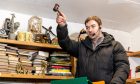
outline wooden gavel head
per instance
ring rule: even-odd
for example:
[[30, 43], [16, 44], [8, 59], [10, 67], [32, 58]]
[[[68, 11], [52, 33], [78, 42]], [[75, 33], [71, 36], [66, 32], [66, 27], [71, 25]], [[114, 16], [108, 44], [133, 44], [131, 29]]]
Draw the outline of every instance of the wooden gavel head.
[[59, 6], [60, 8], [59, 4], [55, 4], [54, 8], [53, 9], [54, 12], [59, 12]]
[[56, 3], [53, 9], [53, 11], [59, 13], [60, 16], [64, 16], [63, 15], [59, 10], [59, 6], [60, 8], [59, 4]]

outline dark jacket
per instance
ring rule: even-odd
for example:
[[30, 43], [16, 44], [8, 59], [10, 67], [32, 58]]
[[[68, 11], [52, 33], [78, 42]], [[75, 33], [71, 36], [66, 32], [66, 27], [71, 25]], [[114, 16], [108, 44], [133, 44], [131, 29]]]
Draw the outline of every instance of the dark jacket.
[[105, 82], [105, 84], [125, 84], [125, 82], [128, 76], [129, 72], [129, 62], [125, 51], [122, 45], [118, 42], [114, 40], [113, 36], [107, 33], [103, 32], [104, 38], [103, 42], [96, 47], [94, 51], [93, 49], [91, 40], [87, 37], [86, 38], [86, 39], [80, 42], [78, 42], [71, 40], [70, 39], [68, 35], [67, 25], [66, 25], [63, 27], [58, 26], [57, 29], [57, 34], [59, 43], [63, 50], [64, 50], [76, 57], [78, 59], [77, 64], [76, 77], [80, 77], [87, 76], [89, 80], [94, 81], [99, 81], [104, 80]]

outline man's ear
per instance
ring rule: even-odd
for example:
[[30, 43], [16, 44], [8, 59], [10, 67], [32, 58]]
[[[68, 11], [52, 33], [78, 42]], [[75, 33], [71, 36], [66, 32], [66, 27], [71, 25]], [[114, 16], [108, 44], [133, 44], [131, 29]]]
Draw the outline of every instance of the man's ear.
[[99, 28], [100, 29], [103, 27], [100, 25]]

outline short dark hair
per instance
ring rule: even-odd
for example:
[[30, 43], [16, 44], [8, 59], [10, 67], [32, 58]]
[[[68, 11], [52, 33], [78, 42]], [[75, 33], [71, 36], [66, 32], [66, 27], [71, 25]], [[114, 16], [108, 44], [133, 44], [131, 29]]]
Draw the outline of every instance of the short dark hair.
[[85, 21], [85, 26], [87, 22], [91, 20], [95, 20], [98, 24], [100, 27], [102, 24], [102, 23], [101, 19], [97, 16], [92, 16], [88, 17]]

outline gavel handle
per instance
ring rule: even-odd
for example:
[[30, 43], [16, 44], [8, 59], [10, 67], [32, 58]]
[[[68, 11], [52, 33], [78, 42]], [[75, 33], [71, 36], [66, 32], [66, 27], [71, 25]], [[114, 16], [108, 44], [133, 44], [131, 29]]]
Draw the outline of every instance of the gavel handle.
[[63, 15], [58, 9], [57, 13], [58, 12], [60, 16], [64, 16]]

